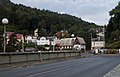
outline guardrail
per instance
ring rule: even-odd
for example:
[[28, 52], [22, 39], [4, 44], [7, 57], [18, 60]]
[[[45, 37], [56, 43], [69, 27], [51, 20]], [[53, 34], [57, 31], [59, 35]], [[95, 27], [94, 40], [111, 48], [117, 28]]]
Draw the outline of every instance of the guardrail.
[[72, 52], [68, 51], [70, 52], [25, 52], [17, 53], [19, 52], [9, 53], [0, 53], [0, 64], [8, 64], [9, 62], [9, 64], [18, 62], [22, 62], [35, 61], [40, 61], [49, 59], [62, 58], [72, 57], [76, 56], [80, 56], [82, 54], [80, 52], [76, 51], [70, 51]]

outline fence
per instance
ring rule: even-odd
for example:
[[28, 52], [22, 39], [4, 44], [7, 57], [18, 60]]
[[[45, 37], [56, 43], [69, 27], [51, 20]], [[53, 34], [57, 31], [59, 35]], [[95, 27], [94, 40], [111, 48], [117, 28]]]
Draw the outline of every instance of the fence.
[[10, 63], [8, 64], [12, 63], [21, 62], [36, 61], [40, 61], [48, 59], [63, 58], [71, 57], [76, 56], [80, 56], [81, 54], [81, 53], [77, 51], [71, 52], [73, 51], [69, 52], [31, 52], [17, 53], [1, 53], [0, 56], [0, 64], [3, 64]]

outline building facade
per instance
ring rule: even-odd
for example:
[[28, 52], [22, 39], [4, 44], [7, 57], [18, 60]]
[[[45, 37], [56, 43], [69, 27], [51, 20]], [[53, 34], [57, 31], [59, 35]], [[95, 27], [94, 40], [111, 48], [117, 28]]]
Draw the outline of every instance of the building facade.
[[105, 29], [103, 28], [102, 27], [100, 32], [98, 32], [100, 31], [96, 32], [97, 38], [92, 38], [91, 36], [91, 50], [96, 53], [97, 53], [101, 50], [99, 49], [104, 49], [105, 47], [105, 36], [104, 32], [105, 34]]

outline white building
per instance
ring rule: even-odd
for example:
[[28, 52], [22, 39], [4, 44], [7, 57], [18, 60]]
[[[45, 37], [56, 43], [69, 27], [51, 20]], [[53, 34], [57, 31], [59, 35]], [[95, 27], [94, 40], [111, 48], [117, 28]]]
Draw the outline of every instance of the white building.
[[55, 44], [59, 43], [59, 39], [58, 39], [55, 37], [42, 37], [36, 38], [38, 37], [27, 36], [26, 39], [27, 43], [32, 42], [37, 44], [38, 45], [57, 45]]
[[104, 47], [105, 45], [105, 41], [92, 41], [91, 44], [92, 44], [91, 47], [93, 49], [99, 49]]
[[39, 40], [38, 38], [36, 42], [37, 44], [38, 45], [50, 45], [50, 40], [45, 37], [41, 37]]
[[64, 39], [60, 39], [60, 48], [61, 50], [68, 49], [72, 49], [73, 47], [73, 43], [74, 45], [75, 38], [62, 38]]
[[26, 35], [26, 39], [27, 43], [31, 42], [36, 43], [37, 37], [27, 36]]
[[37, 28], [34, 32], [34, 36], [37, 37], [38, 37], [38, 30]]
[[98, 32], [97, 34], [97, 38], [91, 38], [91, 50], [92, 50], [96, 53], [98, 53], [101, 48], [102, 50], [105, 46], [105, 38], [104, 31], [105, 33], [104, 27], [102, 31], [103, 32]]
[[70, 49], [72, 49], [83, 50], [81, 49], [85, 50], [86, 48], [86, 44], [83, 38], [80, 37], [70, 38], [57, 39], [57, 37], [44, 37], [36, 38], [38, 37], [27, 36], [26, 39], [27, 43], [32, 42], [36, 43], [38, 45], [50, 45], [55, 46], [56, 45], [58, 49], [63, 50]]
[[66, 38], [60, 39], [60, 49], [64, 50], [65, 49], [72, 49], [83, 50], [81, 49], [85, 50], [86, 48], [86, 44], [83, 38], [79, 37], [74, 37], [76, 38]]
[[79, 50], [86, 50], [86, 44], [83, 38], [79, 37], [76, 37], [73, 48]]

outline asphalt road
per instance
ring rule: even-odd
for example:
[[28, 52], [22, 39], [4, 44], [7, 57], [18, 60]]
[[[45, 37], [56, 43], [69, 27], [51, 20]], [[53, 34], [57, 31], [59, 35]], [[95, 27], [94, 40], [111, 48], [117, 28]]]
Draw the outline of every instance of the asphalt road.
[[120, 64], [120, 56], [92, 56], [94, 57], [89, 57], [85, 58], [77, 59], [66, 61], [52, 63], [39, 65], [35, 65], [28, 67], [21, 67], [4, 70], [1, 70], [0, 73], [0, 77], [103, 77], [103, 75], [104, 75], [111, 70], [116, 66], [119, 64]]

